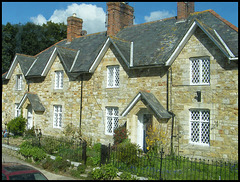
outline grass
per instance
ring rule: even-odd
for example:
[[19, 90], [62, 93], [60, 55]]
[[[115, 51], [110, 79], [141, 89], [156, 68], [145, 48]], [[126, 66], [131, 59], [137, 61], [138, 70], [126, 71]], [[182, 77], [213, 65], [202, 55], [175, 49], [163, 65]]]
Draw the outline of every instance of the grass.
[[[215, 162], [212, 164], [208, 161], [203, 161], [191, 160], [187, 158], [175, 156], [165, 156], [161, 162], [160, 157], [155, 157], [148, 155], [141, 155], [135, 156], [137, 163], [133, 165], [133, 164], [126, 165], [126, 162], [117, 161], [116, 156], [119, 155], [114, 152], [112, 152], [111, 158], [113, 163], [120, 171], [124, 171], [129, 172], [138, 176], [146, 177], [150, 179], [160, 179], [160, 168], [161, 170], [161, 178], [168, 180], [227, 180], [231, 180], [238, 179], [238, 164], [232, 164], [225, 162]], [[61, 145], [56, 146], [54, 155], [63, 157], [76, 162], [84, 162], [81, 160], [82, 154], [82, 150], [81, 146], [72, 143], [62, 142]], [[97, 144], [92, 147], [87, 147], [87, 165], [90, 165], [92, 167], [99, 166], [100, 158], [100, 151], [101, 145]], [[77, 170], [71, 169], [65, 172], [72, 176], [81, 179], [91, 179], [91, 176], [85, 178], [81, 176], [84, 169], [82, 168]], [[55, 172], [59, 172], [57, 169]]]
[[138, 158], [138, 163], [134, 165], [125, 165], [127, 164], [116, 160], [116, 158], [113, 160], [114, 157], [116, 157], [116, 154], [112, 159], [112, 161], [115, 165], [121, 171], [125, 171], [130, 172], [139, 176], [148, 177], [152, 179], [160, 179], [160, 168], [161, 170], [161, 178], [167, 180], [220, 180], [218, 179], [225, 180], [231, 180], [238, 179], [238, 164], [232, 164], [225, 162], [221, 163], [219, 162], [215, 162], [211, 165], [208, 160], [208, 162], [194, 160], [192, 161], [188, 158], [172, 156], [166, 156], [162, 161], [162, 165], [161, 162], [160, 157], [148, 158], [144, 156]]

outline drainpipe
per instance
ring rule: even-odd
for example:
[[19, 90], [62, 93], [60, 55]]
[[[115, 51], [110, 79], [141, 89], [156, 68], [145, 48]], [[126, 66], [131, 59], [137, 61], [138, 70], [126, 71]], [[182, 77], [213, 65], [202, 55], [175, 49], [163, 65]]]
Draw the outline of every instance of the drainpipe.
[[175, 116], [173, 112], [169, 111], [169, 69], [167, 72], [167, 89], [166, 87], [167, 91], [167, 96], [166, 94], [167, 98], [166, 97], [167, 101], [167, 109], [168, 113], [172, 115], [172, 119], [171, 134], [171, 154], [173, 154], [173, 139], [174, 135], [173, 137], [174, 123], [174, 116]]
[[80, 123], [79, 124], [80, 132], [81, 134], [81, 129], [82, 115], [82, 107], [83, 93], [83, 75], [81, 75], [81, 89], [80, 102]]

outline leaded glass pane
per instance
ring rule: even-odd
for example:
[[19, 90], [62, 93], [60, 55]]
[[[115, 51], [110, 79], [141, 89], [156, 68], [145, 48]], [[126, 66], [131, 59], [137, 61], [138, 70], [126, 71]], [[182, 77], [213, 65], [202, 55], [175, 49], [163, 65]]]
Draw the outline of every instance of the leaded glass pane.
[[199, 83], [200, 79], [200, 71], [199, 60], [195, 60], [193, 61], [192, 62], [192, 83]]
[[209, 64], [209, 60], [202, 60], [202, 83], [209, 83], [210, 81], [210, 73]]
[[209, 122], [203, 122], [202, 125], [201, 130], [202, 128], [201, 135], [201, 139], [202, 143], [204, 143], [208, 144], [209, 142]]
[[114, 130], [114, 129], [118, 127], [118, 112], [119, 114], [118, 108], [112, 107], [113, 108], [108, 107], [110, 108], [106, 108], [106, 132], [112, 134], [113, 134]]
[[190, 110], [191, 118], [190, 116], [191, 122], [190, 120], [191, 130], [191, 134], [190, 138], [191, 142], [203, 144], [209, 144], [210, 140], [210, 114], [209, 110], [192, 110], [191, 112]]
[[117, 86], [115, 87], [119, 86], [119, 67], [117, 67], [119, 66], [115, 67], [115, 85], [113, 86]]
[[114, 71], [113, 67], [108, 67], [108, 85], [109, 87], [113, 87], [113, 79]]
[[199, 122], [192, 122], [191, 125], [191, 141], [194, 142], [199, 142]]

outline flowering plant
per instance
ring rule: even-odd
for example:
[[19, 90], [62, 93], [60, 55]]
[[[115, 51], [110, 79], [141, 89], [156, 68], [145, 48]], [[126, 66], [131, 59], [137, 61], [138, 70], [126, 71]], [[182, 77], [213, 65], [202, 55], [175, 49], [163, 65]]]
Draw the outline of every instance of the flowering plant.
[[150, 151], [156, 151], [158, 146], [162, 144], [165, 144], [166, 142], [166, 132], [163, 131], [163, 129], [155, 127], [154, 127], [151, 125], [148, 126], [148, 127], [146, 139], [147, 146], [147, 150]]
[[123, 142], [124, 140], [128, 138], [127, 130], [125, 126], [120, 126], [114, 130], [114, 134], [113, 137], [114, 141], [114, 145], [116, 145]]

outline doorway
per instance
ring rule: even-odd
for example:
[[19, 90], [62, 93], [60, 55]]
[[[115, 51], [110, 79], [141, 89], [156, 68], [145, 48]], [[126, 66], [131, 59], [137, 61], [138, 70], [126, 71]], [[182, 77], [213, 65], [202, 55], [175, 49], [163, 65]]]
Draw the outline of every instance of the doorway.
[[28, 105], [27, 110], [27, 129], [31, 129], [33, 126], [33, 121], [32, 106], [30, 105]]
[[147, 133], [149, 126], [152, 125], [152, 116], [153, 118], [152, 114], [151, 114], [146, 110], [148, 109], [143, 109], [145, 110], [141, 110], [138, 114], [138, 119], [137, 136], [137, 143], [140, 147], [140, 149], [142, 149], [145, 153], [147, 150], [147, 145], [146, 141]]

